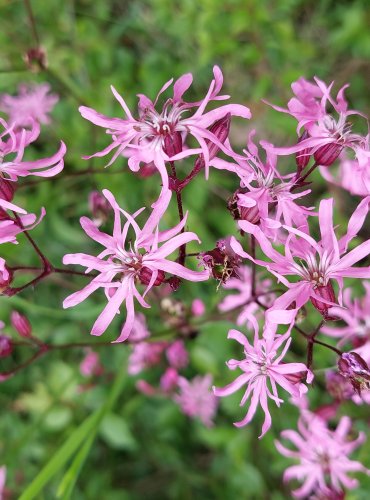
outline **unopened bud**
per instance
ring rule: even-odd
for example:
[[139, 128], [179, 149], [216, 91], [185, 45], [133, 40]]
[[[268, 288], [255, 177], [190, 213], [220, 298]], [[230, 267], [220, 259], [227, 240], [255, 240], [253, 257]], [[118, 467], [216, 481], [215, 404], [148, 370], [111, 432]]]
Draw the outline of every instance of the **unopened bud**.
[[[297, 170], [297, 174], [300, 175], [300, 174], [304, 168], [308, 165], [309, 161], [310, 161], [312, 148], [306, 148], [296, 153], [295, 157], [296, 159]], [[305, 140], [309, 137], [308, 131], [304, 131], [302, 135], [300, 136], [298, 140], [298, 144]]]
[[28, 68], [33, 72], [37, 72], [37, 71], [46, 69], [48, 65], [47, 62], [47, 57], [46, 53], [44, 49], [40, 47], [30, 48], [26, 53], [23, 58]]
[[0, 358], [7, 357], [12, 353], [13, 347], [12, 343], [11, 338], [5, 335], [0, 334]]
[[17, 311], [13, 311], [11, 314], [11, 323], [13, 327], [18, 333], [20, 336], [25, 337], [30, 337], [32, 332], [32, 327], [29, 321], [26, 316], [23, 315]]
[[358, 353], [354, 352], [350, 352], [348, 353], [343, 353], [340, 358], [338, 362], [338, 368], [341, 375], [346, 378], [350, 381], [355, 391], [359, 394], [361, 394], [361, 390], [370, 390], [370, 370], [366, 362]]
[[177, 370], [171, 367], [169, 367], [162, 376], [160, 380], [160, 385], [161, 389], [165, 392], [168, 393], [172, 391], [176, 388], [178, 381], [179, 376]]
[[8, 202], [11, 202], [14, 196], [15, 190], [15, 184], [12, 182], [0, 176], [0, 198]]
[[[143, 267], [140, 271], [139, 276], [140, 282], [145, 285], [149, 285], [152, 277], [153, 271], [146, 267]], [[165, 278], [165, 274], [163, 270], [158, 270], [158, 274], [154, 282], [153, 286], [158, 286], [162, 284]]]
[[180, 132], [176, 131], [172, 133], [167, 133], [164, 138], [164, 148], [163, 146], [164, 151], [167, 155], [167, 156], [171, 158], [177, 154], [181, 153], [183, 144], [182, 143], [182, 137]]
[[243, 206], [240, 196], [241, 195], [245, 194], [245, 190], [238, 189], [232, 196], [228, 201], [227, 207], [234, 219], [235, 220], [245, 220], [253, 224], [257, 224], [260, 220], [260, 213], [259, 208], [257, 203], [253, 206], [249, 207]]
[[[230, 129], [231, 119], [231, 114], [229, 113], [222, 118], [218, 120], [210, 127], [209, 131], [216, 136], [219, 142], [223, 144], [228, 137]], [[206, 143], [208, 147], [209, 151], [209, 156], [210, 160], [216, 156], [219, 151], [219, 146], [208, 139], [206, 139]]]
[[0, 295], [8, 288], [12, 281], [13, 277], [13, 272], [8, 269], [5, 263], [5, 260], [0, 258]]
[[107, 220], [108, 216], [112, 209], [108, 201], [100, 192], [96, 191], [92, 191], [89, 195], [89, 209], [93, 216], [95, 224], [99, 226]]
[[[334, 290], [330, 280], [327, 285], [319, 286], [314, 289], [316, 295], [320, 296], [327, 301], [332, 303], [336, 303], [336, 299]], [[325, 320], [333, 320], [337, 318], [331, 317], [328, 313], [329, 309], [334, 306], [329, 304], [322, 302], [315, 298], [311, 296], [310, 299], [312, 303], [316, 310], [318, 310]]]
[[158, 171], [154, 163], [155, 162], [151, 162], [147, 164], [143, 164], [137, 172], [137, 175], [142, 178], [146, 178], [150, 177], [156, 173]]
[[329, 166], [333, 164], [340, 154], [343, 149], [343, 145], [336, 143], [330, 143], [320, 147], [314, 154], [315, 161], [318, 165], [325, 166]]

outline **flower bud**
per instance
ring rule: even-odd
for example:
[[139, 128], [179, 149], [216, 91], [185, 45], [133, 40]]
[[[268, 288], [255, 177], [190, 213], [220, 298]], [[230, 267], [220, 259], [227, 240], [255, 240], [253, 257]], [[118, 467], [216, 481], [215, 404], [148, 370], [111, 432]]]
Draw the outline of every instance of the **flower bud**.
[[[327, 285], [317, 286], [314, 290], [316, 295], [317, 295], [330, 302], [337, 303], [334, 290], [330, 280]], [[331, 317], [328, 313], [329, 309], [333, 306], [326, 303], [322, 302], [315, 298], [311, 296], [310, 299], [312, 303], [316, 310], [318, 310], [325, 320], [335, 320], [335, 317]]]
[[[149, 285], [152, 277], [153, 271], [146, 267], [142, 267], [139, 273], [139, 278], [141, 283], [145, 285]], [[163, 270], [158, 270], [158, 274], [155, 280], [154, 285], [154, 286], [158, 286], [162, 284], [165, 278], [165, 274]]]
[[96, 191], [92, 191], [89, 195], [89, 199], [88, 200], [90, 212], [91, 212], [94, 219], [95, 224], [98, 226], [102, 225], [107, 219], [109, 214], [112, 210], [111, 206], [108, 201], [100, 192]]
[[259, 208], [257, 203], [253, 206], [248, 206], [250, 207], [243, 206], [239, 196], [245, 194], [245, 190], [238, 189], [232, 196], [228, 201], [228, 205], [227, 207], [234, 219], [235, 220], [245, 220], [253, 224], [257, 224], [260, 220], [260, 213]]
[[179, 376], [177, 370], [171, 367], [169, 367], [162, 376], [160, 380], [160, 386], [162, 390], [166, 393], [168, 393], [174, 390], [177, 386]]
[[5, 263], [5, 260], [0, 258], [0, 295], [8, 288], [12, 281], [13, 277], [13, 272], [8, 269]]
[[[209, 131], [216, 136], [219, 142], [223, 144], [228, 137], [230, 129], [231, 119], [231, 114], [229, 113], [222, 118], [216, 121], [211, 127]], [[214, 158], [217, 154], [219, 150], [219, 146], [208, 139], [206, 139], [206, 143], [208, 147], [209, 151], [209, 156], [210, 160]]]
[[350, 381], [355, 391], [359, 394], [361, 394], [361, 390], [370, 390], [370, 370], [366, 362], [358, 353], [354, 352], [350, 352], [348, 353], [343, 353], [340, 358], [338, 362], [338, 368], [341, 375], [346, 378]]
[[182, 145], [183, 147], [181, 133], [177, 131], [174, 132], [165, 134], [164, 139], [164, 145], [163, 149], [167, 156], [171, 158], [182, 151]]
[[46, 53], [44, 49], [40, 47], [35, 47], [37, 48], [32, 48], [27, 51], [23, 58], [28, 68], [33, 72], [37, 72], [37, 71], [46, 69], [48, 65]]
[[202, 316], [205, 312], [205, 307], [204, 302], [200, 299], [194, 299], [191, 306], [191, 311], [194, 316]]
[[26, 316], [23, 315], [17, 311], [13, 311], [11, 314], [11, 323], [13, 327], [18, 333], [20, 336], [25, 337], [30, 337], [32, 332], [32, 327], [29, 321]]
[[154, 163], [155, 162], [149, 162], [151, 163], [143, 164], [137, 172], [137, 175], [141, 178], [147, 178], [152, 176], [158, 171]]
[[343, 149], [343, 145], [336, 143], [330, 143], [320, 147], [314, 154], [315, 161], [318, 165], [325, 166], [329, 166], [333, 164], [340, 154]]
[[[295, 157], [296, 161], [297, 169], [297, 173], [299, 176], [302, 171], [308, 164], [311, 158], [311, 154], [312, 148], [306, 148], [296, 153]], [[299, 138], [297, 144], [307, 139], [309, 136], [308, 132], [305, 130], [301, 136]]]
[[7, 357], [12, 353], [13, 347], [12, 343], [11, 338], [5, 335], [1, 334], [0, 335], [0, 358]]
[[8, 202], [11, 202], [14, 196], [15, 190], [15, 184], [0, 176], [0, 198]]

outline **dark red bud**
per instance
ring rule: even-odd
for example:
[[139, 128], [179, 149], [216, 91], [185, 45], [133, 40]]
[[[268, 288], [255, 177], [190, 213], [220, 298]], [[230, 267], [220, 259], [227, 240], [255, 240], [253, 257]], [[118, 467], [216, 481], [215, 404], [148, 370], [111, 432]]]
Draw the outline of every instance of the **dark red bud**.
[[340, 154], [343, 149], [342, 145], [335, 143], [331, 143], [320, 147], [314, 154], [314, 158], [317, 164], [323, 166], [329, 166], [333, 164]]
[[181, 283], [181, 279], [175, 276], [171, 276], [167, 281], [167, 282], [170, 286], [173, 291], [177, 291]]
[[40, 47], [35, 47], [37, 48], [32, 48], [27, 51], [23, 58], [28, 68], [32, 71], [36, 71], [46, 69], [48, 65], [47, 61], [47, 57], [46, 53], [44, 49]]
[[[139, 276], [140, 282], [145, 285], [149, 285], [150, 282], [152, 277], [153, 271], [146, 267], [143, 267], [140, 271]], [[154, 286], [158, 286], [162, 284], [165, 278], [165, 273], [161, 270], [159, 270], [156, 279], [154, 283]]]
[[11, 314], [11, 323], [13, 327], [18, 333], [20, 336], [25, 337], [30, 337], [32, 332], [32, 327], [29, 321], [26, 316], [23, 315], [17, 311], [13, 311]]
[[6, 357], [10, 355], [12, 352], [13, 348], [11, 338], [5, 335], [0, 335], [0, 358]]
[[176, 131], [172, 133], [167, 133], [164, 138], [164, 151], [167, 155], [170, 158], [177, 154], [181, 153], [183, 145], [182, 142], [182, 137], [180, 132]]
[[102, 223], [106, 221], [110, 212], [112, 211], [112, 208], [108, 201], [100, 192], [96, 191], [92, 191], [89, 195], [89, 208], [94, 218], [95, 219]]
[[1, 177], [0, 178], [0, 198], [8, 202], [11, 202], [14, 196], [15, 190], [16, 188], [14, 183], [8, 180]]
[[[296, 153], [295, 158], [296, 158], [297, 172], [299, 176], [302, 171], [308, 164], [311, 158], [311, 152], [312, 148], [307, 148], [305, 149], [300, 151]], [[307, 131], [304, 131], [302, 135], [300, 136], [298, 140], [298, 144], [309, 137], [310, 137]]]
[[[319, 286], [314, 289], [315, 294], [330, 302], [337, 303], [334, 290], [330, 280], [327, 285]], [[332, 306], [323, 302], [322, 302], [315, 298], [311, 296], [310, 300], [316, 310], [318, 310], [325, 320], [332, 320], [337, 319], [329, 316], [328, 311]]]
[[147, 164], [143, 164], [138, 171], [137, 174], [139, 177], [144, 178], [150, 177], [156, 173], [157, 171], [157, 169], [154, 163], [155, 162], [151, 162]]
[[[229, 113], [222, 118], [216, 121], [211, 127], [209, 131], [215, 135], [220, 143], [224, 144], [224, 143], [228, 137], [230, 129], [231, 119], [231, 114]], [[208, 139], [206, 139], [206, 143], [208, 147], [209, 151], [209, 156], [210, 160], [214, 158], [217, 154], [220, 148], [218, 146]]]

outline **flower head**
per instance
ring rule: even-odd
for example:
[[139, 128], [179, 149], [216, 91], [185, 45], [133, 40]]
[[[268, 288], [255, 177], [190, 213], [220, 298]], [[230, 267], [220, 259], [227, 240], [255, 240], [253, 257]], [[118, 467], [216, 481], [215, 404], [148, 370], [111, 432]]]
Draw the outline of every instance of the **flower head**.
[[183, 377], [179, 377], [178, 381], [178, 385], [180, 392], [174, 396], [174, 399], [181, 409], [184, 414], [192, 418], [198, 417], [204, 424], [209, 427], [213, 425], [213, 419], [217, 409], [217, 399], [211, 391], [212, 379], [212, 375], [206, 375], [203, 377], [197, 376], [190, 381]]
[[10, 123], [20, 127], [25, 127], [32, 125], [33, 121], [46, 124], [50, 123], [50, 117], [48, 116], [60, 98], [55, 94], [49, 94], [50, 90], [50, 85], [46, 83], [42, 84], [35, 84], [31, 85], [23, 84], [19, 85], [19, 93], [15, 96], [4, 94], [0, 95], [0, 110], [8, 115]]
[[324, 420], [308, 411], [303, 411], [298, 424], [299, 433], [293, 430], [286, 430], [281, 433], [281, 437], [292, 442], [297, 450], [293, 452], [278, 441], [274, 443], [281, 454], [289, 458], [298, 459], [300, 463], [289, 467], [284, 474], [284, 480], [288, 481], [294, 478], [303, 481], [303, 485], [298, 489], [292, 492], [295, 498], [307, 498], [310, 493], [318, 494], [332, 489], [340, 492], [344, 488], [353, 489], [357, 487], [358, 481], [349, 477], [348, 472], [360, 471], [370, 474], [368, 470], [359, 462], [350, 460], [348, 456], [366, 439], [362, 432], [357, 439], [350, 441], [347, 436], [351, 429], [351, 420], [347, 417], [342, 417], [335, 431], [330, 430]]
[[[88, 236], [106, 248], [96, 257], [80, 253], [64, 255], [63, 264], [78, 264], [97, 271], [98, 275], [82, 290], [71, 295], [64, 301], [64, 308], [75, 306], [84, 300], [92, 293], [99, 288], [103, 288], [106, 293], [108, 303], [96, 321], [92, 329], [92, 335], [101, 335], [107, 328], [119, 310], [124, 301], [126, 305], [127, 317], [117, 342], [127, 339], [133, 327], [135, 319], [134, 298], [144, 307], [150, 307], [144, 297], [153, 287], [163, 282], [164, 272], [192, 281], [202, 281], [208, 279], [208, 271], [199, 272], [191, 270], [178, 263], [168, 260], [167, 257], [182, 245], [193, 240], [199, 241], [195, 233], [185, 232], [178, 234], [185, 227], [186, 217], [175, 227], [163, 232], [158, 231], [159, 220], [167, 208], [170, 198], [169, 191], [156, 207], [142, 229], [138, 225], [135, 219], [143, 209], [139, 210], [132, 216], [119, 207], [113, 195], [107, 189], [102, 192], [114, 210], [114, 227], [112, 236], [100, 231], [91, 220], [85, 217], [81, 217], [81, 225]], [[135, 234], [135, 242], [129, 242], [127, 236], [130, 226]], [[140, 282], [147, 286], [142, 296], [136, 288]], [[122, 229], [120, 215], [124, 215], [127, 220]]]
[[[121, 105], [127, 117], [126, 119], [116, 118], [110, 118], [84, 106], [79, 107], [82, 116], [96, 125], [105, 128], [108, 134], [112, 136], [112, 143], [106, 148], [92, 156], [103, 156], [117, 149], [108, 165], [113, 163], [120, 154], [125, 153], [129, 158], [129, 167], [134, 171], [139, 170], [141, 162], [147, 164], [153, 162], [161, 176], [164, 189], [168, 189], [168, 176], [165, 163], [170, 160], [180, 159], [196, 154], [202, 153], [204, 158], [206, 172], [208, 172], [211, 144], [230, 156], [234, 153], [220, 141], [216, 134], [210, 131], [209, 127], [217, 121], [229, 114], [246, 118], [250, 118], [250, 110], [244, 106], [229, 104], [205, 113], [206, 105], [213, 100], [223, 100], [229, 97], [219, 95], [223, 81], [221, 70], [215, 65], [214, 70], [214, 76], [207, 94], [203, 101], [188, 103], [183, 100], [183, 95], [189, 88], [192, 82], [192, 74], [186, 74], [180, 77], [173, 85], [173, 97], [166, 100], [161, 110], [157, 112], [158, 100], [161, 95], [172, 83], [173, 78], [164, 85], [153, 102], [145, 95], [139, 93], [138, 118], [134, 118], [123, 99], [113, 87], [111, 87], [113, 94]], [[184, 148], [187, 135], [192, 135], [199, 144], [198, 148]], [[184, 116], [193, 108], [197, 108], [195, 113], [190, 116]]]
[[[271, 425], [271, 417], [268, 407], [268, 399], [272, 399], [279, 408], [283, 400], [279, 398], [277, 388], [278, 384], [293, 397], [298, 397], [307, 392], [307, 387], [299, 381], [307, 373], [307, 381], [311, 381], [312, 377], [306, 366], [302, 363], [286, 363], [282, 362], [289, 348], [291, 341], [289, 329], [285, 335], [275, 335], [276, 328], [267, 323], [265, 329], [263, 338], [259, 338], [257, 322], [254, 323], [255, 333], [253, 346], [249, 343], [248, 339], [240, 332], [236, 330], [229, 330], [228, 338], [234, 339], [244, 347], [244, 358], [240, 360], [231, 359], [227, 363], [229, 369], [234, 370], [238, 368], [244, 372], [224, 388], [214, 388], [215, 395], [222, 397], [230, 395], [245, 385], [247, 387], [241, 402], [243, 406], [250, 397], [249, 409], [246, 415], [241, 421], [234, 424], [239, 427], [249, 424], [255, 415], [258, 404], [262, 407], [265, 417], [260, 438], [267, 432]], [[277, 352], [282, 348], [281, 353]]]

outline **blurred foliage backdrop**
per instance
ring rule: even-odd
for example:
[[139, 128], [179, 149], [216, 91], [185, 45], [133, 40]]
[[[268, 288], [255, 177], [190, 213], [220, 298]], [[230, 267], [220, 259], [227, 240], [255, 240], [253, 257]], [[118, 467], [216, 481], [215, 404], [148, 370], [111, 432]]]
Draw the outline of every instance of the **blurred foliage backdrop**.
[[[348, 93], [351, 105], [369, 112], [370, 18], [367, 0], [273, 0], [64, 0], [31, 0], [39, 41], [48, 54], [48, 69], [37, 72], [28, 71], [23, 61], [24, 54], [36, 43], [24, 1], [2, 0], [0, 8], [0, 92], [15, 93], [20, 82], [48, 82], [61, 98], [54, 111], [52, 126], [44, 127], [36, 154], [54, 152], [61, 138], [68, 146], [64, 175], [50, 181], [25, 185], [16, 193], [19, 204], [35, 212], [45, 205], [48, 215], [33, 234], [56, 266], [64, 253], [83, 251], [94, 253], [97, 248], [84, 236], [77, 219], [88, 212], [87, 199], [90, 189], [111, 188], [125, 208], [135, 210], [158, 194], [153, 178], [141, 181], [124, 167], [124, 160], [104, 171], [105, 159], [95, 159], [91, 165], [103, 173], [80, 177], [68, 175], [88, 167], [81, 156], [93, 153], [107, 144], [104, 132], [95, 130], [78, 114], [78, 105], [87, 103], [105, 114], [119, 116], [120, 108], [108, 88], [112, 83], [132, 107], [139, 92], [154, 97], [164, 81], [190, 71], [194, 74], [193, 94], [198, 99], [204, 95], [212, 76], [212, 65], [219, 64], [224, 72], [226, 90], [234, 101], [248, 105], [253, 113], [252, 125], [236, 122], [232, 126], [233, 140], [242, 148], [250, 127], [257, 128], [258, 137], [282, 143], [295, 130], [293, 121], [267, 107], [260, 99], [285, 105], [290, 96], [290, 83], [302, 75], [309, 79], [315, 75], [327, 81], [336, 80], [338, 87], [346, 82], [352, 83]], [[0, 464], [8, 465], [8, 485], [15, 499], [48, 463], [40, 481], [43, 486], [34, 498], [110, 499], [270, 499], [277, 500], [291, 497], [280, 479], [288, 461], [276, 452], [273, 440], [283, 428], [294, 428], [298, 412], [290, 406], [274, 412], [274, 427], [262, 441], [257, 440], [261, 421], [238, 431], [231, 423], [245, 414], [238, 407], [238, 397], [222, 400], [215, 427], [209, 429], [181, 414], [176, 404], [164, 398], [146, 398], [135, 390], [135, 378], [125, 375], [128, 350], [123, 344], [99, 349], [107, 373], [87, 391], [78, 391], [84, 381], [79, 371], [83, 350], [52, 353], [0, 386]], [[60, 304], [67, 293], [83, 284], [77, 279], [54, 276], [16, 298], [0, 300], [1, 317], [7, 324], [13, 307], [29, 315], [36, 335], [55, 343], [89, 340], [89, 329], [102, 305], [102, 297], [97, 294], [76, 309], [63, 311]], [[223, 202], [237, 185], [223, 173], [213, 172], [209, 183], [200, 179], [185, 191], [185, 205], [190, 211], [189, 227], [202, 236], [202, 249], [213, 248], [215, 240], [236, 230]], [[189, 346], [192, 362], [188, 375], [211, 373], [220, 385], [231, 379], [224, 362], [232, 356], [234, 346], [225, 340], [230, 323], [217, 321], [204, 323], [197, 338]], [[188, 306], [196, 296], [204, 297], [209, 312], [222, 295], [212, 283], [201, 286], [184, 284], [177, 294]], [[11, 264], [38, 264], [21, 237], [18, 247], [2, 245], [1, 251]], [[362, 488], [350, 494], [349, 499], [368, 499], [370, 481], [365, 479]], [[368, 442], [357, 456], [369, 467], [370, 446]], [[161, 329], [153, 308], [148, 320], [154, 331]], [[330, 355], [318, 353], [317, 364], [330, 365]], [[116, 338], [119, 326], [118, 319], [104, 338]], [[323, 193], [326, 187], [316, 174], [316, 193]], [[176, 210], [165, 219], [168, 224], [177, 222]], [[148, 381], [158, 381], [158, 371], [147, 373]], [[28, 353], [17, 352], [12, 362], [20, 362]], [[349, 404], [348, 413], [367, 411]], [[303, 352], [298, 339], [296, 349]], [[321, 403], [327, 396], [321, 392]]]

